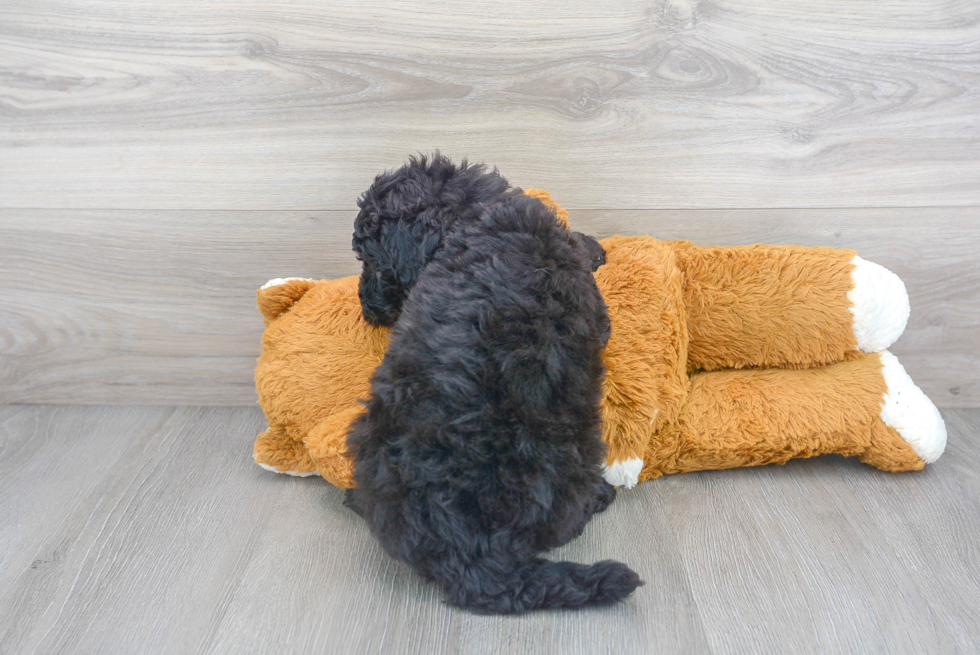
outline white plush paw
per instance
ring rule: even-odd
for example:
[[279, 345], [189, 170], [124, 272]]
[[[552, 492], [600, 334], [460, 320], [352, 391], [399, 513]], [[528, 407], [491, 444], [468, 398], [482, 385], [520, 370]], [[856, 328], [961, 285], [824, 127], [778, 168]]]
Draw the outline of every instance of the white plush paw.
[[898, 276], [882, 266], [855, 256], [851, 263], [855, 266], [852, 270], [853, 288], [847, 294], [851, 305], [850, 310], [853, 316], [853, 330], [860, 350], [870, 353], [882, 351], [892, 345], [903, 334], [910, 313], [909, 298], [904, 284]]
[[313, 281], [309, 278], [291, 277], [289, 278], [277, 278], [270, 280], [261, 287], [262, 290], [273, 287], [282, 285], [292, 280], [296, 280]]
[[883, 400], [883, 407], [880, 415], [884, 423], [898, 432], [924, 462], [931, 463], [938, 459], [945, 449], [947, 436], [945, 424], [937, 408], [932, 402], [912, 380], [896, 357], [886, 350], [880, 354], [883, 375], [888, 388]]
[[639, 475], [643, 467], [643, 459], [634, 457], [608, 464], [603, 465], [603, 476], [606, 481], [613, 486], [631, 488], [635, 486], [638, 480]]
[[286, 471], [279, 470], [269, 465], [259, 462], [255, 462], [262, 468], [272, 472], [297, 477], [309, 477], [319, 474], [315, 471], [308, 472]]

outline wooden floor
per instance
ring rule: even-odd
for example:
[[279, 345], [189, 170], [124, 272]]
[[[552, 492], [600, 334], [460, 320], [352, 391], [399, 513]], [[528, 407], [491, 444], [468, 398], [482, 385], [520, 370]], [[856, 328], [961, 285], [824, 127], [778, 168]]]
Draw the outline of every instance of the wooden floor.
[[359, 519], [341, 505], [342, 493], [319, 478], [291, 478], [264, 471], [250, 461], [251, 441], [264, 422], [256, 408], [7, 406], [0, 408], [0, 648], [2, 653], [503, 653], [976, 653], [980, 640], [980, 410], [943, 410], [950, 430], [947, 454], [921, 473], [891, 475], [839, 457], [796, 460], [787, 465], [675, 476], [647, 482], [625, 493], [576, 540], [554, 556], [584, 562], [613, 557], [634, 566], [647, 582], [629, 602], [610, 609], [501, 618], [469, 615], [441, 604], [437, 592], [382, 552]]
[[[980, 355], [980, 4], [975, 0], [711, 0], [562, 1], [324, 0], [0, 0], [0, 653], [531, 653], [980, 652], [980, 409]], [[262, 329], [254, 289], [276, 276], [337, 277], [358, 272], [349, 246], [356, 199], [378, 171], [399, 165], [410, 152], [435, 150], [496, 164], [512, 184], [545, 188], [568, 209], [575, 228], [597, 235], [639, 234], [711, 244], [794, 243], [851, 248], [899, 273], [909, 288], [913, 316], [893, 350], [947, 418], [951, 438], [946, 456], [920, 474], [888, 475], [833, 456], [768, 468], [687, 475], [643, 484], [621, 498], [558, 556], [585, 562], [614, 557], [633, 565], [648, 582], [629, 603], [604, 611], [486, 619], [451, 610], [403, 567], [388, 560], [324, 481], [279, 477], [253, 465], [250, 444], [263, 425], [252, 377]]]

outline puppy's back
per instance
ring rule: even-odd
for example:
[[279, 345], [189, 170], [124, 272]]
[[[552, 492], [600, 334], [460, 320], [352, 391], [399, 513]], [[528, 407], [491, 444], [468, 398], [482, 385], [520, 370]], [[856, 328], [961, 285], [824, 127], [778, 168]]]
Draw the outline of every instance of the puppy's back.
[[518, 612], [547, 607], [575, 607], [616, 602], [640, 585], [638, 576], [622, 564], [607, 561], [593, 566], [547, 562], [536, 554], [567, 541], [580, 533], [602, 481], [600, 465], [605, 448], [600, 439], [601, 350], [609, 330], [605, 307], [591, 274], [588, 252], [537, 199], [517, 197], [488, 211], [483, 220], [450, 236], [409, 295], [393, 333], [390, 349], [375, 376], [367, 414], [354, 426], [349, 443], [355, 455], [356, 503], [389, 553], [443, 584], [452, 602], [478, 611]]

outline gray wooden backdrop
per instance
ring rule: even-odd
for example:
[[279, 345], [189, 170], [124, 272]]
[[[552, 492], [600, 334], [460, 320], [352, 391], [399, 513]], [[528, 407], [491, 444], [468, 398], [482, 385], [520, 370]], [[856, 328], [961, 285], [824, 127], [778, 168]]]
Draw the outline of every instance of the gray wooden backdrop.
[[975, 0], [917, 0], [778, 2], [763, 0], [630, 0], [614, 3], [574, 0], [552, 3], [226, 0], [221, 2], [117, 2], [106, 0], [0, 0], [0, 402], [247, 404], [255, 400], [251, 377], [261, 331], [253, 290], [272, 276], [334, 277], [358, 271], [348, 246], [355, 199], [379, 170], [398, 165], [408, 153], [434, 149], [496, 164], [514, 184], [548, 188], [580, 229], [602, 236], [623, 232], [726, 244], [766, 242], [850, 247], [900, 273], [911, 291], [913, 310], [908, 332], [893, 349], [926, 392], [941, 406], [977, 406], [980, 396], [980, 6]]

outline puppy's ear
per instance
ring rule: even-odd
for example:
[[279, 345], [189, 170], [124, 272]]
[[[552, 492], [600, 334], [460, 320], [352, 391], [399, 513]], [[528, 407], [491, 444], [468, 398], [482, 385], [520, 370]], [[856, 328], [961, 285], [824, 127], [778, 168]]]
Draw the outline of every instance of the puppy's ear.
[[421, 268], [428, 264], [442, 245], [444, 237], [451, 226], [451, 218], [447, 217], [448, 212], [442, 208], [437, 207], [425, 210], [419, 215], [419, 219], [414, 231], [419, 239], [417, 249], [419, 253]]
[[390, 326], [397, 319], [404, 301], [426, 267], [442, 246], [443, 238], [459, 226], [478, 221], [485, 207], [494, 202], [510, 187], [494, 168], [491, 172], [482, 165], [470, 165], [464, 160], [459, 166], [437, 152], [432, 156], [411, 157], [401, 168], [378, 175], [372, 185], [358, 200], [360, 211], [355, 222], [353, 247], [364, 264], [359, 292], [364, 316], [372, 324]]
[[375, 238], [362, 240], [356, 244], [363, 266], [359, 289], [363, 316], [373, 325], [392, 326], [400, 315], [404, 301], [426, 267], [441, 247], [445, 226], [434, 211], [427, 210], [415, 216], [409, 215], [382, 222]]
[[378, 261], [389, 269], [393, 278], [406, 287], [406, 293], [417, 281], [422, 271], [433, 258], [443, 243], [443, 237], [447, 228], [447, 221], [442, 208], [430, 208], [414, 214], [408, 213], [385, 225], [381, 233], [381, 244], [384, 255]]

